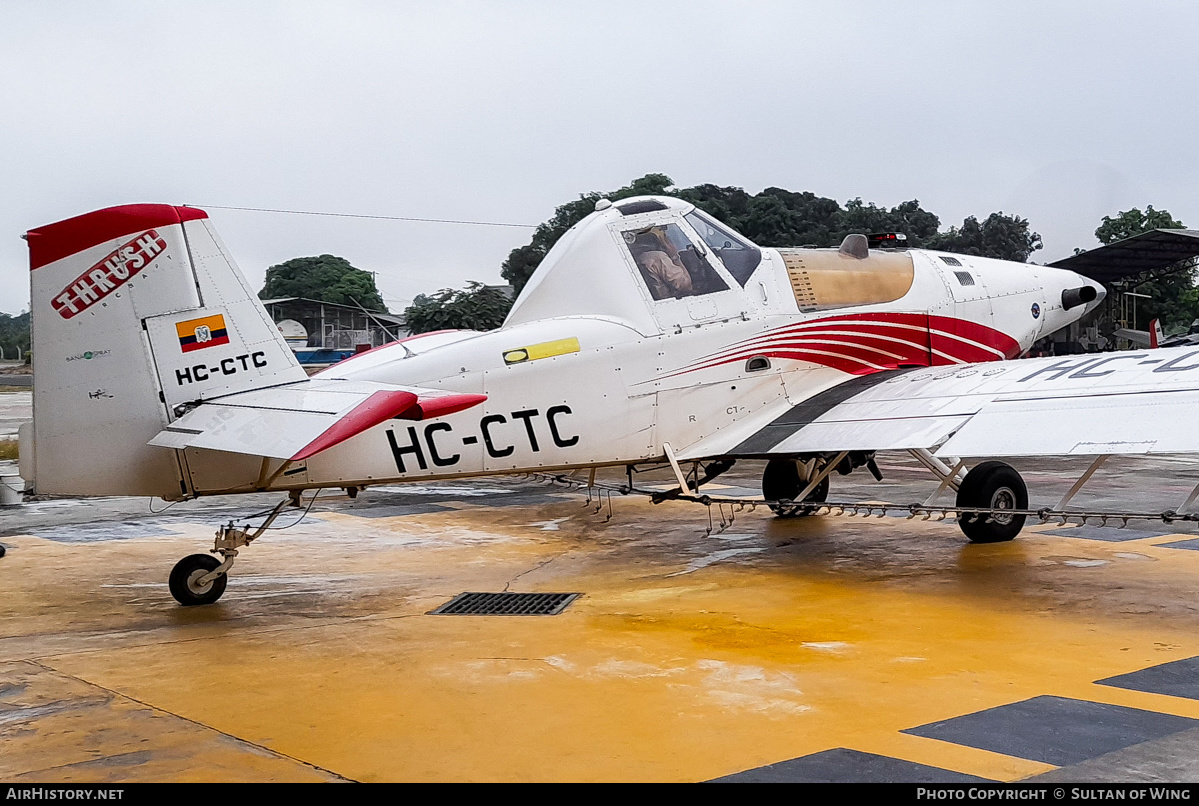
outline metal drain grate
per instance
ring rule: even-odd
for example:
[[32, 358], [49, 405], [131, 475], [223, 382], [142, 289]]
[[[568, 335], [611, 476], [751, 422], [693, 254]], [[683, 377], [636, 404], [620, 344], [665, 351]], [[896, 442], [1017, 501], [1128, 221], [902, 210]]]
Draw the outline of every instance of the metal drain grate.
[[450, 601], [430, 612], [431, 615], [558, 615], [581, 594], [577, 593], [523, 593], [501, 592], [497, 593], [465, 592], [455, 597]]

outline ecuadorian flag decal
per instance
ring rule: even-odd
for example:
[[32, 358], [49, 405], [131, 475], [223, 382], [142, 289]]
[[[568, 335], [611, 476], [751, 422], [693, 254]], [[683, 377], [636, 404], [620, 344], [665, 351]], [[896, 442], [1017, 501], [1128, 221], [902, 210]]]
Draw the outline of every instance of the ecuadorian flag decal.
[[186, 353], [209, 347], [228, 344], [229, 340], [223, 315], [219, 314], [177, 323], [176, 328], [182, 352]]

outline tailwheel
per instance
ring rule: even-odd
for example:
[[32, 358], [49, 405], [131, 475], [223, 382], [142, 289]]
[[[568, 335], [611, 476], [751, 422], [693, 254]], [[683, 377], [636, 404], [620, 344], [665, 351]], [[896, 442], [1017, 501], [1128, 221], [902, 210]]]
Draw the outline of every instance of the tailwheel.
[[223, 572], [209, 580], [210, 574], [223, 564], [214, 556], [207, 554], [195, 554], [184, 558], [175, 565], [169, 577], [169, 587], [173, 596], [181, 605], [188, 606], [211, 604], [218, 600], [225, 591], [228, 579], [227, 575]]
[[[1026, 485], [1017, 471], [1005, 463], [997, 461], [988, 461], [978, 465], [969, 471], [959, 488], [955, 504], [960, 507], [999, 510], [1028, 509], [1028, 498]], [[972, 543], [991, 543], [1009, 541], [1017, 536], [1025, 523], [1026, 515], [988, 514], [963, 514], [959, 516], [959, 526]]]
[[[808, 486], [810, 478], [799, 461], [790, 459], [773, 459], [768, 462], [763, 475], [762, 485], [763, 495], [766, 500], [773, 503], [767, 505], [778, 517], [797, 517], [811, 514], [815, 506], [827, 500], [829, 489], [829, 479], [827, 474], [805, 498], [803, 502], [794, 502], [800, 493]], [[817, 472], [814, 466], [811, 472]]]
[[245, 547], [264, 533], [287, 504], [298, 506], [300, 491], [293, 491], [288, 497], [273, 508], [264, 523], [252, 531], [249, 523], [243, 528], [236, 527], [232, 521], [219, 528], [216, 535], [213, 552], [221, 555], [223, 562], [210, 554], [196, 554], [185, 557], [176, 564], [169, 577], [169, 587], [173, 596], [181, 605], [190, 606], [211, 604], [218, 600], [225, 591], [228, 579], [228, 573], [238, 555], [238, 549]]

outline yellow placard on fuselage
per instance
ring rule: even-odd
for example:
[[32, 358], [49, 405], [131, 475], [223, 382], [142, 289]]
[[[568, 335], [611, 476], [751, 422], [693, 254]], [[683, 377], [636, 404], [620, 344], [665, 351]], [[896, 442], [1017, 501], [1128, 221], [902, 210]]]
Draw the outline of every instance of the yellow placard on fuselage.
[[505, 351], [503, 355], [506, 364], [513, 364], [579, 352], [580, 346], [577, 338], [571, 337], [537, 344]]

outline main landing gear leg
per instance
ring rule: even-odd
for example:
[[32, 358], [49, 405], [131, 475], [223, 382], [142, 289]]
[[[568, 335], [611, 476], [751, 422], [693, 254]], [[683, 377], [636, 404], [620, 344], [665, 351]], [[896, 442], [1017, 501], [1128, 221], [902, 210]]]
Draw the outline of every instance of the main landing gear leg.
[[[232, 520], [217, 531], [212, 554], [194, 554], [181, 559], [174, 567], [169, 578], [169, 587], [173, 596], [181, 605], [188, 606], [211, 604], [217, 601], [225, 591], [227, 583], [227, 572], [231, 568], [240, 548], [245, 546], [263, 534], [287, 504], [298, 506], [300, 492], [295, 492], [275, 507], [263, 524], [250, 533], [248, 524], [245, 529], [235, 527]], [[220, 554], [224, 562], [211, 555]]]
[[[971, 469], [959, 486], [955, 505], [964, 508], [998, 510], [1013, 509], [1026, 510], [1028, 506], [1027, 488], [1018, 472], [1006, 463], [988, 460]], [[1026, 516], [1022, 514], [1005, 515], [994, 512], [987, 514], [959, 513], [959, 527], [972, 543], [989, 543], [1009, 541], [1016, 537], [1025, 523]]]
[[[810, 514], [817, 505], [827, 500], [829, 489], [829, 474], [836, 465], [835, 461], [818, 468], [819, 463], [814, 460], [804, 463], [791, 459], [772, 459], [767, 463], [762, 480], [763, 497], [769, 502], [770, 509], [779, 517], [796, 517]], [[802, 493], [803, 502], [798, 501]], [[844, 457], [843, 453], [837, 461]]]

